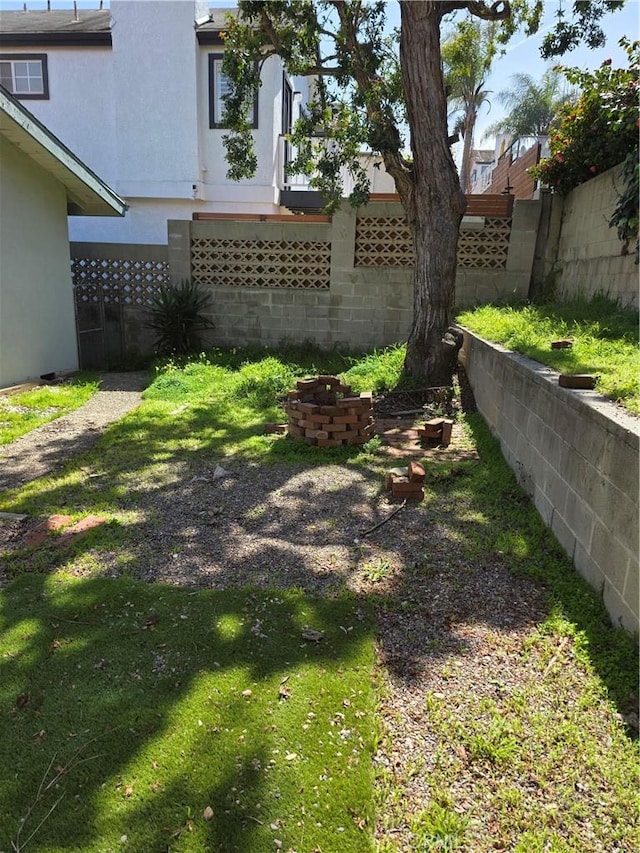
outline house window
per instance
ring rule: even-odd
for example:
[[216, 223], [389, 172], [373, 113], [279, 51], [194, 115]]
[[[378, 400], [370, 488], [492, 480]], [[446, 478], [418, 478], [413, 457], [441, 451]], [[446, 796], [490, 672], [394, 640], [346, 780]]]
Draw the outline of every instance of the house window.
[[[228, 78], [222, 71], [223, 58], [222, 54], [209, 54], [209, 128], [224, 128], [225, 99], [230, 91], [230, 83]], [[248, 120], [253, 128], [258, 128], [258, 106], [257, 95], [248, 114]]]
[[47, 54], [0, 54], [0, 84], [18, 99], [49, 99], [47, 64]]

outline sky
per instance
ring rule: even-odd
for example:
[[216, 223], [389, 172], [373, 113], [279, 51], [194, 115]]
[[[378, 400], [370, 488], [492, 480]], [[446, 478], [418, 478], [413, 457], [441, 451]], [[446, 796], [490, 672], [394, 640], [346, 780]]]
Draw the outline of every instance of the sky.
[[[483, 110], [478, 118], [476, 142], [475, 147], [492, 148], [491, 140], [482, 142], [481, 138], [486, 128], [501, 118], [505, 111], [496, 96], [498, 92], [509, 87], [511, 75], [526, 73], [539, 80], [547, 69], [557, 64], [589, 70], [596, 70], [604, 60], [611, 58], [614, 66], [624, 67], [628, 64], [626, 54], [618, 44], [621, 37], [626, 36], [632, 41], [640, 38], [640, 0], [628, 0], [622, 11], [611, 13], [601, 20], [607, 39], [606, 45], [602, 48], [594, 50], [581, 46], [562, 57], [551, 61], [544, 61], [540, 55], [540, 46], [545, 33], [553, 26], [558, 5], [557, 1], [545, 3], [546, 9], [544, 23], [537, 35], [528, 38], [515, 36], [507, 46], [505, 55], [496, 59], [493, 64], [492, 73], [487, 84], [487, 89], [496, 94], [490, 96], [491, 108]], [[565, 2], [563, 7], [570, 5]]]
[[[509, 87], [511, 75], [525, 72], [538, 81], [547, 69], [558, 62], [587, 70], [594, 70], [606, 59], [611, 58], [614, 65], [626, 65], [626, 55], [618, 45], [619, 38], [626, 36], [631, 40], [640, 39], [640, 0], [628, 0], [621, 11], [609, 14], [602, 19], [603, 28], [608, 38], [605, 47], [595, 50], [582, 46], [555, 61], [544, 61], [540, 56], [540, 44], [545, 33], [553, 26], [559, 0], [548, 0], [545, 4], [545, 16], [539, 33], [529, 38], [515, 34], [504, 55], [494, 60], [492, 73], [487, 83], [487, 89], [494, 94], [489, 97], [490, 105], [483, 107], [477, 121], [475, 148], [493, 148], [493, 140], [482, 138], [487, 127], [501, 118], [505, 111], [497, 96], [500, 91]], [[389, 4], [389, 27], [399, 26], [399, 8], [397, 2], [393, 0]], [[24, 0], [0, 0], [0, 10], [22, 9]], [[56, 9], [72, 8], [73, 0], [51, 0], [51, 8]], [[78, 0], [78, 7], [82, 9], [98, 9], [99, 0]], [[46, 0], [26, 0], [28, 9], [39, 10], [46, 8]], [[209, 0], [211, 9], [234, 5], [233, 0]], [[569, 0], [563, 0], [563, 8], [568, 13], [572, 4]], [[109, 7], [109, 0], [104, 0], [104, 6]]]

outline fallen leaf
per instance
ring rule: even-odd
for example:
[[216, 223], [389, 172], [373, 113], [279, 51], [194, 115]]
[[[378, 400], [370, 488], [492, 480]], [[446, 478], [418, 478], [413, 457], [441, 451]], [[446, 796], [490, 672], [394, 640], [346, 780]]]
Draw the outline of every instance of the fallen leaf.
[[125, 788], [123, 796], [125, 797], [129, 797], [132, 795], [133, 791], [133, 787], [130, 785]]
[[214, 814], [213, 809], [209, 806], [208, 806], [204, 809], [203, 816], [204, 820], [209, 821], [213, 818]]
[[298, 757], [297, 753], [290, 752], [285, 754], [285, 760], [289, 761], [293, 761], [294, 760]]
[[246, 698], [250, 697], [252, 695], [252, 691], [251, 689], [247, 689], [242, 692], [242, 696]]
[[18, 708], [24, 708], [29, 704], [30, 700], [30, 693], [22, 693], [18, 695], [16, 700], [16, 704]]

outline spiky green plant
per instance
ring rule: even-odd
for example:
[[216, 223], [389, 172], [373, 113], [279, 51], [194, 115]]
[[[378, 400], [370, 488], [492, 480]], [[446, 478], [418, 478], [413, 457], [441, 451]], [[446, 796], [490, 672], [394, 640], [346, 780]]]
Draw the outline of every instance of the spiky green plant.
[[162, 286], [152, 302], [148, 327], [156, 331], [156, 349], [159, 354], [183, 354], [196, 353], [202, 350], [201, 332], [213, 328], [214, 324], [207, 312], [211, 305], [212, 297], [211, 293], [203, 292], [198, 285], [189, 280], [184, 280], [178, 285]]

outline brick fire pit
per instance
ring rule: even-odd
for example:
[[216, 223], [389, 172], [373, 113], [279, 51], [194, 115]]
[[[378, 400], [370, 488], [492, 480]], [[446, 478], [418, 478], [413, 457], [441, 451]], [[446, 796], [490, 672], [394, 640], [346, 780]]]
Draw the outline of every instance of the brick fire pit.
[[287, 431], [291, 437], [303, 439], [309, 443], [322, 447], [335, 447], [343, 445], [357, 445], [366, 443], [372, 437], [374, 428], [372, 391], [353, 394], [350, 386], [343, 384], [338, 377], [326, 375], [319, 376], [298, 381], [296, 389], [289, 392], [285, 410], [288, 417]]

